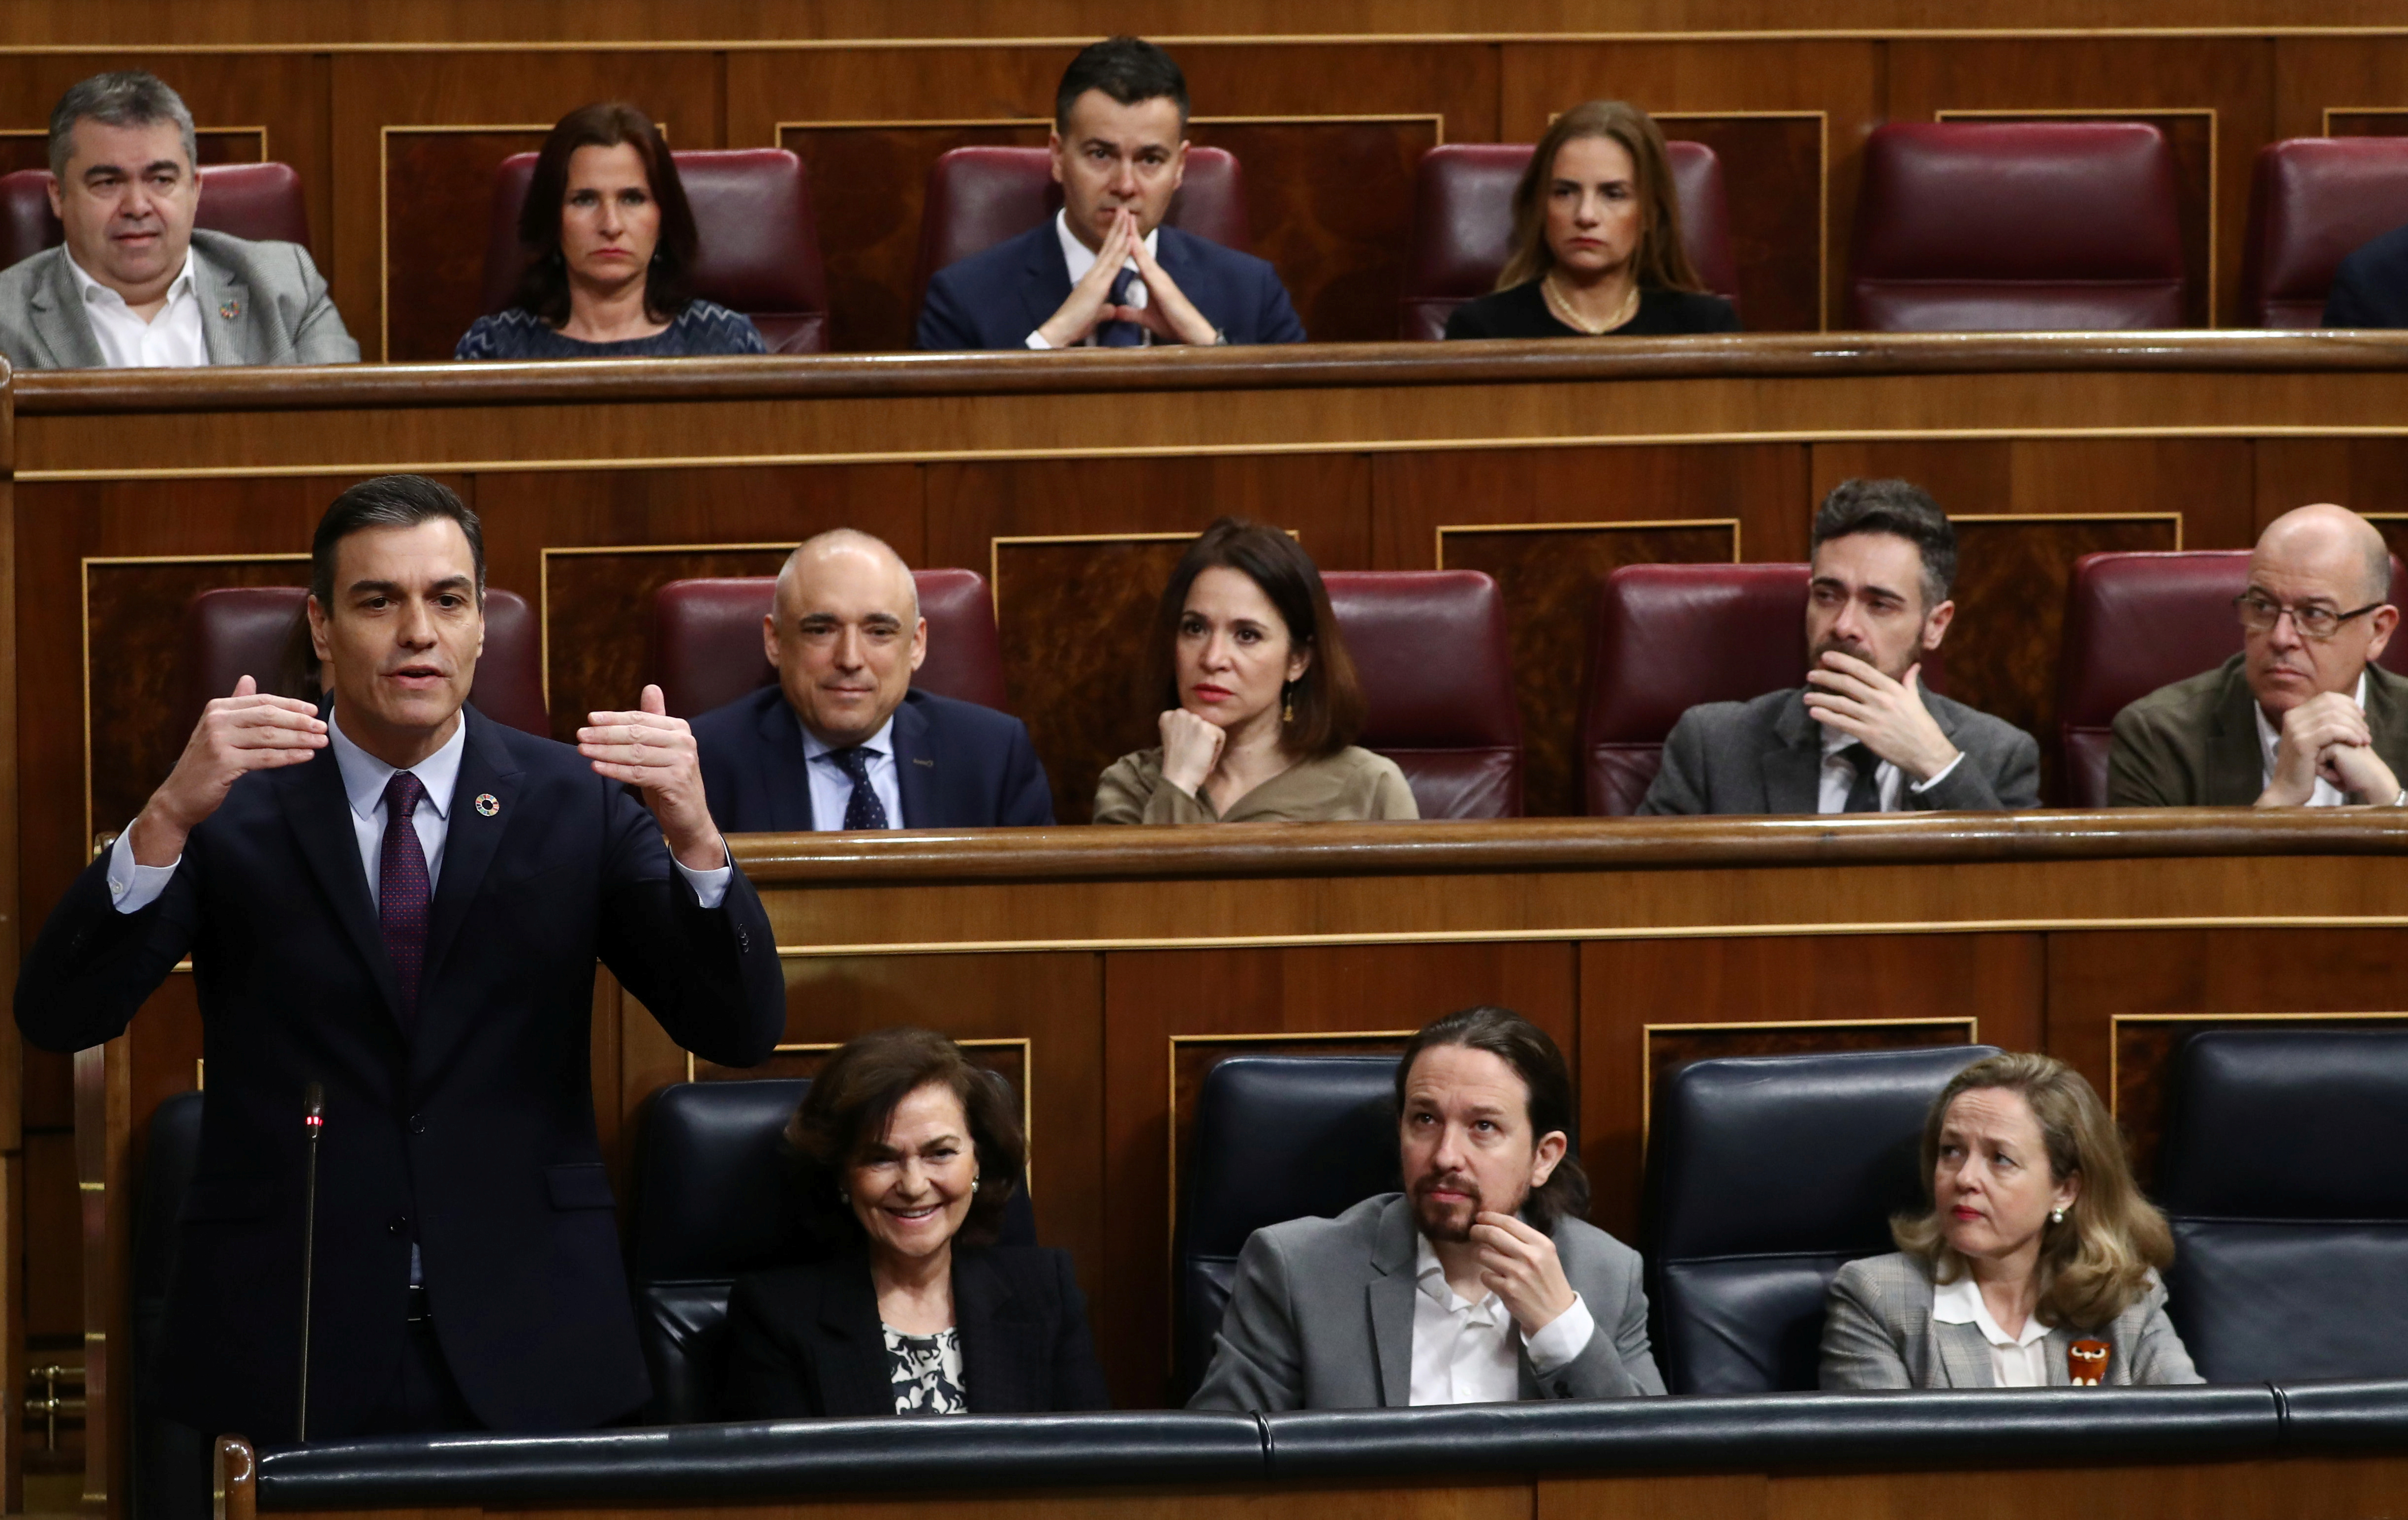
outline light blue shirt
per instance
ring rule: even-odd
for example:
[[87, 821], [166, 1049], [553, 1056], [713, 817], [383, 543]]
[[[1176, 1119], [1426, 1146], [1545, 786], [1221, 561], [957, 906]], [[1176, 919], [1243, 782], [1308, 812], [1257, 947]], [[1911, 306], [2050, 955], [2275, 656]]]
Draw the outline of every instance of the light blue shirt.
[[[802, 725], [802, 739], [810, 784], [814, 831], [841, 831], [854, 786], [841, 765], [832, 758], [833, 749]], [[907, 828], [899, 791], [899, 777], [892, 738], [894, 721], [892, 715], [862, 747], [867, 755], [867, 776], [873, 791], [883, 807], [890, 828]]]

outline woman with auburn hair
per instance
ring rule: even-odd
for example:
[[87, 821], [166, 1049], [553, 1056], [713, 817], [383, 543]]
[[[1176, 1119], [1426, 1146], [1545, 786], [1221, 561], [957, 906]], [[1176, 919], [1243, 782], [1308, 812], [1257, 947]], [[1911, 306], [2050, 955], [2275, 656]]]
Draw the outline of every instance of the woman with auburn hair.
[[1157, 718], [1162, 746], [1125, 755], [1102, 773], [1093, 815], [1096, 824], [1183, 824], [1412, 819], [1419, 816], [1411, 789], [1394, 761], [1353, 745], [1366, 718], [1365, 702], [1317, 567], [1291, 535], [1273, 527], [1224, 516], [1187, 549], [1160, 601], [1153, 638], [1154, 686], [1166, 706]]
[[1924, 1212], [1892, 1221], [1898, 1254], [1850, 1262], [1829, 1286], [1819, 1384], [1825, 1389], [1998, 1387], [2202, 1383], [2168, 1317], [2160, 1273], [2174, 1255], [2170, 1226], [2134, 1183], [2115, 1125], [2086, 1081], [2063, 1062], [2036, 1054], [2006, 1054], [1968, 1066], [1937, 1097], [1927, 1119], [1921, 1151], [1929, 1200]]
[[1665, 139], [1645, 111], [1620, 101], [1591, 101], [1559, 116], [1539, 142], [1513, 194], [1513, 246], [1493, 293], [1455, 308], [1445, 326], [1446, 338], [1524, 338], [1604, 335], [1663, 336], [1738, 332], [1741, 324], [1730, 302], [1708, 293], [1684, 247]]
[[1002, 1085], [971, 1066], [953, 1040], [925, 1028], [893, 1027], [856, 1037], [836, 1053], [810, 1083], [785, 1134], [796, 1158], [804, 1226], [828, 1255], [808, 1265], [752, 1273], [736, 1283], [726, 1322], [728, 1417], [1045, 1412], [1109, 1407], [1070, 1257], [1060, 1250], [994, 1245], [1026, 1159], [1020, 1124]]
[[529, 257], [510, 308], [478, 319], [454, 349], [457, 361], [653, 357], [765, 353], [767, 345], [749, 318], [694, 295], [690, 285], [699, 249], [695, 223], [666, 143], [645, 112], [627, 103], [601, 103], [573, 110], [554, 126], [538, 157], [520, 218], [519, 239]]

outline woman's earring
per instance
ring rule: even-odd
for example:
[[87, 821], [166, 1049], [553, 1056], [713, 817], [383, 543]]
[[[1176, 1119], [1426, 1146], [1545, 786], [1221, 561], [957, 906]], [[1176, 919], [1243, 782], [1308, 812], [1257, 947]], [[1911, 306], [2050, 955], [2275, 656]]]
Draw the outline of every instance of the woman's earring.
[[2066, 1215], [2066, 1210], [2062, 1205], [2053, 1209], [2050, 1218], [2052, 1223], [2060, 1225], [2064, 1222]]
[[970, 1191], [974, 1193], [978, 1190], [982, 1180], [980, 1175], [974, 1174]]
[[1295, 720], [1295, 711], [1293, 696], [1293, 682], [1283, 688], [1283, 715], [1282, 720], [1283, 724], [1292, 724]]

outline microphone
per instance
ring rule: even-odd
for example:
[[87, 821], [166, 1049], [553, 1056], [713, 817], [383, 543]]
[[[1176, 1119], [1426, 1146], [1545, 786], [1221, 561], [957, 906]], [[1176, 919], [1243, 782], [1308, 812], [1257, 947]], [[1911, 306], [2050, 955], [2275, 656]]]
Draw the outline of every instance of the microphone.
[[312, 1079], [305, 1086], [304, 1117], [306, 1134], [305, 1210], [301, 1300], [300, 1360], [296, 1425], [296, 1442], [306, 1442], [309, 1369], [311, 1307], [314, 1263], [314, 1221], [318, 1177], [319, 1145], [323, 1126], [324, 1095], [322, 1083]]

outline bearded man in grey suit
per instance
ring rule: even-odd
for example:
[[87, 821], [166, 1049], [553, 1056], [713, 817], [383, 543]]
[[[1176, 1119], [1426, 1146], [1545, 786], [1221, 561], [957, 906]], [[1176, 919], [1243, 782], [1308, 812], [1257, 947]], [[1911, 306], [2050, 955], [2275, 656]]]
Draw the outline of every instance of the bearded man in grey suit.
[[1907, 481], [1850, 480], [1833, 489], [1817, 512], [1811, 535], [1811, 578], [1805, 616], [1810, 665], [1804, 687], [1782, 690], [1744, 702], [1704, 703], [1684, 712], [1665, 742], [1661, 768], [1638, 810], [1642, 814], [1774, 814], [2029, 809], [2038, 806], [2039, 750], [2034, 738], [2011, 724], [1921, 687], [1921, 661], [1940, 647], [1956, 610], [1948, 595], [1957, 562], [1954, 529], [1930, 495]]
[[122, 71], [93, 76], [70, 88], [52, 112], [49, 136], [51, 205], [66, 241], [0, 272], [0, 351], [18, 368], [190, 366], [343, 363], [361, 358], [307, 249], [283, 241], [253, 241], [194, 228], [200, 193], [194, 119], [177, 93], [147, 72]]
[[1587, 1181], [1570, 1149], [1571, 1085], [1562, 1054], [1545, 1032], [1507, 1009], [1482, 1006], [1445, 1016], [1421, 1030], [1399, 1057], [1397, 1081], [1403, 1193], [1373, 1196], [1333, 1219], [1298, 1219], [1254, 1231], [1241, 1251], [1210, 1367], [1190, 1409], [1274, 1411], [1627, 1397], [1666, 1391], [1649, 1347], [1640, 1255], [1578, 1217], [1587, 1209]]

